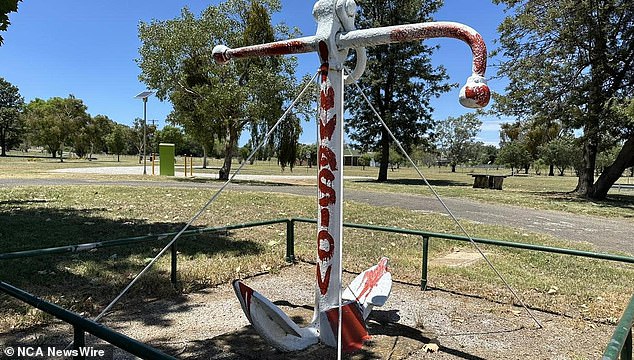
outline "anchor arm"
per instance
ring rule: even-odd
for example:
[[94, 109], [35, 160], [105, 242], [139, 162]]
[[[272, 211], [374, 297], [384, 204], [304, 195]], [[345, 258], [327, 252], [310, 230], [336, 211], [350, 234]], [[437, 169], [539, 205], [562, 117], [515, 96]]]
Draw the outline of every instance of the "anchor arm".
[[337, 41], [338, 48], [362, 47], [443, 37], [461, 40], [469, 45], [473, 54], [472, 75], [468, 79], [466, 85], [460, 90], [460, 103], [464, 106], [472, 108], [480, 108], [486, 106], [490, 99], [490, 91], [485, 81], [485, 75], [487, 60], [487, 53], [486, 46], [481, 35], [469, 26], [454, 22], [429, 22], [350, 31], [339, 35]]

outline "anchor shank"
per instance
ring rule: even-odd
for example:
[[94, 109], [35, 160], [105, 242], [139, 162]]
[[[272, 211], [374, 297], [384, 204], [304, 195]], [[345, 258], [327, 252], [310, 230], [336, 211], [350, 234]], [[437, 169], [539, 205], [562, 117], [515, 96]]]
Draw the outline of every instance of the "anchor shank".
[[466, 25], [454, 22], [429, 22], [423, 23], [393, 26], [350, 31], [339, 35], [337, 42], [338, 48], [366, 47], [387, 44], [444, 37], [462, 40], [470, 46], [473, 56], [473, 61], [472, 70], [474, 74], [484, 77], [486, 69], [487, 59], [487, 53], [486, 46], [482, 37], [477, 31]]

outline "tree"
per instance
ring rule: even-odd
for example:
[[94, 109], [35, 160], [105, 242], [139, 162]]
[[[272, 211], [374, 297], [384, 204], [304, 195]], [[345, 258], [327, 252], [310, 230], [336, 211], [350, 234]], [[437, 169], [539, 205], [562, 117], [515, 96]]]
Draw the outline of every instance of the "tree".
[[86, 123], [90, 119], [82, 100], [75, 98], [72, 94], [67, 98], [54, 97], [48, 100], [44, 100], [37, 98], [26, 105], [26, 116], [28, 129], [33, 142], [36, 145], [46, 147], [54, 159], [59, 152], [61, 162], [63, 162], [63, 150], [65, 145], [70, 145], [70, 141], [81, 127], [81, 125]]
[[370, 154], [366, 153], [360, 156], [358, 160], [358, 165], [362, 166], [362, 170], [365, 170], [365, 167], [370, 165], [371, 161], [372, 161], [372, 157]]
[[109, 152], [117, 155], [117, 162], [121, 161], [120, 160], [120, 156], [125, 150], [127, 146], [127, 139], [129, 135], [129, 127], [119, 124], [114, 124], [110, 133], [105, 138], [106, 142]]
[[[18, 11], [18, 3], [23, 0], [2, 0], [0, 3], [0, 32], [6, 31], [10, 23], [8, 16], [9, 13]], [[3, 43], [4, 38], [0, 34], [0, 47]]]
[[474, 143], [474, 139], [479, 132], [483, 122], [479, 119], [475, 113], [467, 113], [456, 118], [450, 117], [438, 123], [436, 130], [436, 135], [438, 147], [448, 160], [453, 173], [456, 169], [456, 165], [465, 162], [471, 154], [471, 148]]
[[551, 141], [547, 144], [540, 147], [540, 151], [541, 157], [546, 163], [551, 164], [559, 170], [559, 176], [563, 176], [565, 169], [571, 166], [574, 166], [578, 151], [578, 147], [573, 138], [571, 137], [562, 137]]
[[[219, 172], [220, 179], [228, 179], [231, 166], [231, 160], [237, 149], [237, 142], [242, 131], [248, 127], [252, 128], [279, 111], [283, 99], [289, 98], [295, 86], [294, 69], [295, 60], [291, 58], [277, 58], [280, 67], [269, 66], [270, 61], [233, 62], [225, 66], [218, 66], [212, 63], [210, 49], [219, 43], [232, 47], [242, 46], [247, 39], [245, 32], [254, 21], [261, 22], [271, 18], [269, 13], [280, 10], [279, 0], [262, 0], [253, 2], [245, 0], [229, 0], [217, 6], [209, 6], [197, 19], [188, 9], [183, 9], [180, 18], [139, 24], [139, 36], [142, 42], [140, 50], [141, 58], [137, 60], [141, 70], [140, 79], [155, 91], [160, 100], [169, 99], [175, 107], [170, 117], [170, 123], [181, 125], [186, 131], [196, 135], [197, 140], [205, 146], [205, 152], [213, 144], [214, 138], [224, 145], [224, 163]], [[268, 35], [268, 31], [254, 31], [252, 35]]]
[[138, 164], [140, 164], [143, 159], [144, 151], [147, 156], [148, 149], [151, 145], [151, 139], [157, 131], [156, 125], [150, 125], [144, 124], [143, 119], [135, 118], [133, 122], [133, 126], [130, 130], [131, 148], [135, 149], [135, 151], [139, 156]]
[[318, 148], [316, 143], [312, 144], [298, 144], [298, 158], [302, 160], [306, 160], [309, 168], [312, 168], [312, 165], [316, 164], [317, 158]]
[[499, 164], [507, 165], [511, 167], [511, 173], [514, 174], [516, 169], [524, 168], [527, 174], [530, 166], [531, 160], [530, 154], [523, 143], [519, 141], [514, 141], [506, 144], [501, 147], [498, 153], [498, 156], [496, 160]]
[[182, 129], [174, 126], [166, 125], [158, 133], [158, 141], [161, 143], [169, 143], [174, 144], [175, 148], [175, 154], [179, 155], [190, 154], [192, 152], [187, 152], [185, 148], [185, 142], [184, 135]]
[[15, 143], [22, 130], [21, 119], [20, 114], [24, 103], [23, 99], [19, 93], [19, 89], [4, 79], [0, 77], [0, 156], [5, 156], [10, 144]]
[[293, 168], [298, 156], [298, 141], [302, 131], [299, 118], [293, 114], [289, 114], [280, 124], [276, 132], [276, 135], [274, 139], [279, 164], [282, 168], [282, 172], [287, 165], [292, 172]]
[[489, 165], [494, 163], [498, 155], [499, 150], [496, 146], [492, 145], [486, 145], [482, 143], [477, 143], [478, 148], [477, 152], [477, 160], [479, 164], [485, 164]]
[[[558, 119], [565, 129], [581, 131], [582, 159], [575, 192], [582, 196], [599, 200], [605, 198], [609, 189], [626, 167], [634, 165], [634, 125], [616, 111], [629, 101], [634, 83], [634, 30], [634, 3], [626, 0], [570, 0], [548, 1], [526, 0], [493, 0], [498, 4], [506, 4], [509, 15], [499, 27], [500, 37], [500, 52], [506, 59], [500, 65], [498, 74], [506, 76], [510, 79], [506, 94], [496, 107], [501, 114], [522, 117], [534, 117]], [[622, 140], [621, 150], [613, 163], [595, 181], [594, 170], [599, 149], [608, 147], [603, 143]]]
[[[422, 42], [409, 42], [368, 48], [368, 61], [366, 73], [359, 81], [360, 86], [391, 130], [408, 151], [413, 147], [424, 142], [423, 135], [433, 128], [432, 109], [429, 102], [431, 98], [449, 90], [453, 86], [446, 83], [447, 76], [444, 67], [434, 68], [431, 64], [430, 56], [437, 48], [424, 45]], [[430, 21], [432, 15], [443, 3], [438, 0], [425, 1], [419, 0], [360, 0], [359, 28], [367, 28]], [[380, 125], [371, 109], [357, 91], [356, 87], [351, 87], [353, 95], [348, 103], [351, 117], [347, 120], [346, 129], [352, 140], [358, 143], [365, 150], [375, 150], [382, 153], [378, 181], [387, 181], [389, 161], [389, 152], [392, 141], [387, 131]]]
[[75, 137], [74, 144], [75, 153], [80, 157], [88, 156], [88, 160], [92, 160], [93, 154], [95, 150], [102, 151], [106, 149], [106, 136], [111, 133], [115, 122], [104, 115], [98, 115], [94, 117], [88, 117], [86, 123], [80, 125]]

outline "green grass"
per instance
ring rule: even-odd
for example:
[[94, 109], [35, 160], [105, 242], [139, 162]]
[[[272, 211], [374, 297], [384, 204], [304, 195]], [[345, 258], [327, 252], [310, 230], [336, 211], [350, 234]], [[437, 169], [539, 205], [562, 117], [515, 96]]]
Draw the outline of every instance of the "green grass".
[[[17, 187], [0, 189], [0, 250], [6, 252], [113, 239], [179, 230], [216, 190], [149, 187], [143, 189], [120, 186], [77, 186]], [[484, 246], [483, 249], [530, 306], [580, 317], [613, 322], [634, 290], [634, 266], [562, 256]], [[93, 315], [99, 312], [166, 243], [167, 239], [161, 242], [67, 255], [58, 255], [0, 262], [0, 279], [78, 312]], [[278, 269], [285, 265], [285, 224], [186, 238], [179, 245], [179, 277], [183, 292], [229, 282], [235, 278]], [[360, 271], [374, 264], [382, 256], [389, 256], [395, 279], [416, 283], [420, 281], [421, 241], [419, 237], [360, 230], [346, 229], [344, 239], [344, 267], [351, 271]], [[220, 197], [193, 225], [199, 228], [286, 217], [315, 217], [316, 205], [313, 197], [229, 191]], [[345, 202], [345, 221], [458, 234], [456, 227], [447, 217], [393, 208], [379, 208], [353, 202]], [[507, 291], [482, 261], [471, 266], [459, 268], [433, 266], [430, 270], [430, 286], [477, 295], [496, 300], [511, 301]], [[466, 222], [465, 227], [472, 236], [590, 250], [590, 245], [574, 246], [543, 235], [523, 233], [511, 228]], [[133, 289], [124, 302], [139, 298], [162, 298], [176, 295], [169, 282], [169, 257], [164, 257]], [[17, 328], [34, 324], [45, 319], [42, 315], [4, 295], [0, 295], [0, 329]], [[296, 230], [296, 254], [301, 260], [315, 259], [315, 225], [299, 224]], [[468, 244], [433, 239], [429, 255], [433, 260], [450, 252], [455, 248], [470, 249]]]

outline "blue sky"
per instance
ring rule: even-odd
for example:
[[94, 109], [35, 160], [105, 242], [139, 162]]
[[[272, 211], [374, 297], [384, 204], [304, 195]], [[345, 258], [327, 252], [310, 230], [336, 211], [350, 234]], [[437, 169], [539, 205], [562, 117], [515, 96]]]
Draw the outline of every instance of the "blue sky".
[[[11, 25], [4, 35], [4, 45], [0, 47], [0, 76], [18, 87], [27, 102], [35, 98], [65, 97], [72, 94], [84, 101], [91, 115], [103, 114], [120, 123], [131, 125], [135, 117], [142, 117], [142, 102], [132, 98], [146, 87], [137, 79], [140, 71], [135, 62], [140, 44], [137, 34], [137, 22], [177, 17], [184, 5], [197, 13], [207, 6], [219, 1], [145, 0], [89, 0], [30, 0], [20, 3], [19, 12], [10, 14]], [[436, 20], [457, 21], [475, 28], [484, 37], [490, 51], [495, 45], [493, 41], [497, 36], [496, 28], [504, 16], [502, 7], [493, 5], [489, 0], [445, 0], [445, 5], [435, 16]], [[467, 44], [451, 39], [426, 40], [430, 44], [439, 44], [442, 48], [431, 58], [434, 64], [444, 64], [452, 82], [464, 83], [471, 71], [471, 55]], [[283, 21], [289, 25], [300, 28], [304, 35], [312, 35], [316, 28], [311, 12], [314, 1], [282, 0], [282, 12], [273, 16], [274, 23]], [[461, 107], [457, 100], [458, 88], [433, 101], [435, 119], [457, 116], [470, 111]], [[162, 103], [152, 96], [148, 102], [148, 119], [157, 119], [160, 128], [171, 109], [170, 103]], [[499, 119], [489, 118], [485, 120], [478, 140], [497, 145], [499, 134]], [[311, 73], [318, 67], [317, 56], [313, 54], [299, 55], [298, 74]], [[314, 142], [315, 131], [313, 124], [303, 123], [304, 131], [300, 141], [306, 143]], [[488, 81], [492, 91], [503, 92], [506, 82], [502, 79]], [[495, 74], [490, 59], [487, 78]]]

